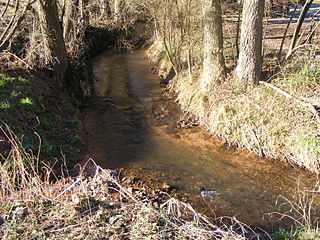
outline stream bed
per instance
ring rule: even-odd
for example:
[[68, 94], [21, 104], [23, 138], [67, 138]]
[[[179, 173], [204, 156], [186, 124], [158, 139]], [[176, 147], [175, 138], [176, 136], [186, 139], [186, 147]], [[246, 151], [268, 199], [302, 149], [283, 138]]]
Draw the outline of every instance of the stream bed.
[[[94, 78], [94, 96], [89, 97], [82, 111], [86, 133], [87, 149], [87, 158], [93, 158], [100, 166], [107, 168], [120, 169], [155, 186], [168, 186], [174, 189], [173, 194], [185, 201], [190, 202], [193, 207], [209, 216], [235, 216], [241, 221], [252, 226], [257, 226], [270, 229], [276, 228], [280, 225], [264, 213], [279, 211], [279, 205], [274, 205], [280, 195], [291, 198], [296, 190], [299, 181], [300, 186], [310, 185], [315, 182], [315, 177], [311, 174], [284, 164], [265, 159], [259, 158], [243, 150], [229, 148], [221, 141], [212, 137], [200, 127], [178, 130], [176, 122], [180, 120], [181, 114], [179, 108], [169, 96], [165, 98], [164, 90], [160, 85], [160, 81], [156, 74], [150, 72], [151, 67], [145, 57], [145, 51], [140, 50], [132, 54], [127, 53], [115, 54], [103, 54], [92, 61]], [[213, 205], [206, 203], [199, 194], [200, 187], [208, 189], [215, 189], [220, 193], [216, 198]]]

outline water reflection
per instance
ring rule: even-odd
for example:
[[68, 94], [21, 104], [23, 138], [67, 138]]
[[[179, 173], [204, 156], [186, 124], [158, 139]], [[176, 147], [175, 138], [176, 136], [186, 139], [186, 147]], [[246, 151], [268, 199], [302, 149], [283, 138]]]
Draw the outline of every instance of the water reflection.
[[[303, 184], [313, 179], [311, 175], [284, 165], [257, 158], [243, 151], [226, 148], [222, 143], [210, 137], [201, 128], [168, 134], [167, 128], [170, 124], [174, 126], [177, 107], [163, 98], [158, 78], [151, 73], [143, 51], [139, 51], [134, 54], [102, 55], [94, 60], [95, 85], [96, 96], [89, 99], [83, 111], [85, 127], [87, 131], [88, 149], [88, 156], [92, 157], [102, 166], [108, 168], [126, 168], [133, 174], [148, 181], [161, 184], [165, 183], [176, 188], [179, 196], [183, 196], [201, 211], [212, 214], [211, 210], [198, 195], [200, 186], [209, 189], [215, 188], [221, 194], [217, 197], [216, 214], [234, 216], [250, 225], [272, 227], [272, 223], [267, 218], [263, 219], [264, 213], [279, 210], [275, 205], [276, 200], [279, 195], [289, 196], [293, 194], [298, 177]], [[165, 106], [171, 111], [170, 115], [150, 120], [153, 110], [159, 106]]]

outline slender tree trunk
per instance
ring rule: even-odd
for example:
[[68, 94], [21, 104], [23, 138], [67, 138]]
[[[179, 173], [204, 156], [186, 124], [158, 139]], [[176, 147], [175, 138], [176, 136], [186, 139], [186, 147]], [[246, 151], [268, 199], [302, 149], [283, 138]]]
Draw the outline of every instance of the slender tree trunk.
[[205, 92], [209, 91], [211, 87], [215, 84], [223, 82], [225, 77], [225, 65], [223, 51], [223, 42], [222, 21], [220, 0], [202, 0], [202, 6], [204, 18], [204, 50], [203, 73], [201, 79], [200, 85], [201, 91]]
[[68, 42], [69, 38], [69, 35], [72, 28], [72, 24], [71, 21], [73, 17], [74, 13], [74, 8], [75, 4], [74, 0], [65, 0], [65, 10], [63, 18], [63, 35], [66, 42]]
[[48, 48], [51, 52], [51, 56], [53, 60], [54, 74], [56, 79], [60, 84], [64, 80], [65, 72], [67, 68], [67, 56], [65, 44], [63, 36], [62, 26], [60, 24], [58, 13], [57, 3], [56, 0], [40, 0], [40, 10], [39, 14], [41, 21], [41, 25], [44, 33], [46, 37], [45, 38], [46, 44]]
[[313, 0], [307, 0], [304, 5], [301, 11], [299, 18], [297, 22], [297, 26], [296, 27], [293, 36], [286, 58], [287, 59], [292, 55], [297, 44], [300, 31], [303, 23], [306, 17], [308, 11], [313, 2]]
[[120, 20], [121, 10], [120, 6], [121, 4], [121, 0], [114, 0], [114, 7], [113, 12], [114, 16], [114, 20], [116, 20], [116, 21]]
[[84, 27], [88, 26], [89, 24], [89, 15], [87, 7], [88, 3], [88, 0], [79, 0], [79, 9], [81, 21], [81, 26]]
[[265, 0], [244, 0], [243, 11], [243, 18], [241, 26], [240, 46], [240, 50], [238, 62], [236, 69], [236, 78], [241, 82], [253, 84], [256, 84], [260, 81], [262, 65], [262, 47], [263, 25], [263, 20], [264, 8]]

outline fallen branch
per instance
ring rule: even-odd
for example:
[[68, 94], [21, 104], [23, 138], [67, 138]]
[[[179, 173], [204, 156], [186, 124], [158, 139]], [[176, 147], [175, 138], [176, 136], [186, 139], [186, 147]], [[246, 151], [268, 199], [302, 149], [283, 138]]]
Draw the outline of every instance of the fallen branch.
[[319, 112], [315, 106], [309, 103], [304, 102], [304, 101], [297, 97], [292, 95], [285, 91], [271, 84], [266, 82], [260, 81], [259, 83], [264, 85], [270, 88], [271, 88], [277, 92], [288, 98], [293, 100], [303, 106], [309, 109], [314, 115], [318, 121], [319, 123], [320, 121], [320, 117]]
[[77, 178], [75, 182], [69, 186], [57, 196], [53, 199], [56, 200], [64, 194], [69, 191], [77, 185], [77, 183], [78, 183], [82, 180], [79, 178]]
[[19, 61], [26, 65], [26, 67], [32, 70], [34, 69], [26, 62], [25, 61], [14, 54], [10, 52], [7, 50], [4, 51], [4, 52], [12, 56]]

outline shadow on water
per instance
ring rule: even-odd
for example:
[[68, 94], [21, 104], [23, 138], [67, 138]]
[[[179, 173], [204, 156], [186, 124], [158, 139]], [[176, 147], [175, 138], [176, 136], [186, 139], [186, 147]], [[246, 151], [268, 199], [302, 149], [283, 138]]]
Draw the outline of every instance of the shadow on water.
[[160, 185], [167, 184], [175, 187], [177, 195], [184, 200], [192, 203], [198, 210], [212, 216], [212, 210], [213, 206], [209, 207], [199, 196], [199, 188], [203, 186], [208, 189], [215, 188], [221, 193], [217, 198], [214, 207], [217, 216], [227, 215], [233, 216], [250, 225], [272, 228], [273, 224], [268, 217], [262, 219], [265, 213], [279, 210], [275, 203], [279, 194], [288, 197], [293, 195], [299, 178], [302, 185], [315, 180], [312, 175], [296, 169], [281, 164], [258, 158], [244, 151], [227, 148], [223, 143], [211, 137], [199, 127], [181, 131], [173, 131], [178, 117], [178, 107], [163, 96], [159, 79], [149, 71], [150, 67], [144, 57], [144, 51], [139, 51], [134, 54], [103, 55], [93, 60], [93, 64], [95, 96], [89, 98], [83, 110], [84, 123], [87, 134], [88, 151], [86, 156], [94, 158], [98, 164], [106, 168], [123, 168], [129, 170], [131, 174], [149, 182]]
[[90, 153], [97, 162], [105, 167], [112, 168], [119, 168], [125, 166], [126, 162], [141, 157], [144, 153], [143, 149], [135, 147], [138, 145], [146, 146], [149, 133], [142, 111], [138, 101], [131, 93], [129, 88], [128, 75], [129, 75], [126, 56], [120, 54], [111, 56], [105, 55], [95, 58], [95, 62], [93, 68], [93, 72], [95, 76], [94, 89], [95, 96], [89, 98], [83, 110], [88, 142], [88, 148]]

